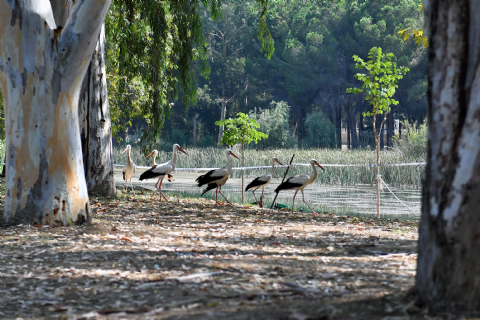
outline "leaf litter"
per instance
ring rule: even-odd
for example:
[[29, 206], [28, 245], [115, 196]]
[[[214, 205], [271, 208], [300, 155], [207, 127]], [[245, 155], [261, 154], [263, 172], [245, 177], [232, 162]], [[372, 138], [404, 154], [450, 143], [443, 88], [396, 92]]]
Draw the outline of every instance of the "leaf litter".
[[226, 319], [410, 319], [415, 313], [415, 305], [401, 300], [414, 284], [418, 222], [341, 216], [324, 213], [316, 216], [306, 213], [293, 214], [237, 204], [217, 206], [207, 199], [171, 198], [168, 204], [146, 195], [131, 199], [91, 198], [92, 223], [86, 226], [60, 227], [22, 225], [0, 228], [0, 319]]

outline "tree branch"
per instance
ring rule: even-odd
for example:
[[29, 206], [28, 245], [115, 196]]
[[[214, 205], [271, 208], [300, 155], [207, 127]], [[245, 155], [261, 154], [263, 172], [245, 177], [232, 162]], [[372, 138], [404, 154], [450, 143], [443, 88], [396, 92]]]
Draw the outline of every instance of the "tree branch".
[[79, 74], [84, 74], [95, 47], [100, 31], [111, 3], [111, 0], [91, 0], [89, 1], [76, 1], [63, 31], [59, 29], [54, 36], [54, 42], [56, 36], [60, 37], [60, 42], [58, 48], [58, 55], [59, 67], [63, 77], [61, 90], [69, 88], [72, 82], [75, 81]]
[[226, 57], [228, 58], [233, 55], [237, 53], [239, 51], [243, 49], [243, 46], [242, 46], [236, 50], [231, 54]]
[[225, 103], [227, 104], [228, 103], [234, 99], [236, 97], [242, 92], [246, 90], [247, 90], [248, 86], [248, 74], [247, 74], [244, 80], [244, 84], [243, 87], [238, 90], [237, 91], [236, 93], [227, 100], [226, 101]]
[[223, 56], [219, 53], [212, 47], [211, 48], [212, 52], [213, 52], [220, 56], [220, 58], [223, 58]]

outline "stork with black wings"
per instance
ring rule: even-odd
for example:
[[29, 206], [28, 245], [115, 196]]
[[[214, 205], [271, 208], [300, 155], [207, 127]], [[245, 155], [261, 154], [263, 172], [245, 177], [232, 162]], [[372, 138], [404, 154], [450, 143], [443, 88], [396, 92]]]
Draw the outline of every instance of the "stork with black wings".
[[165, 163], [152, 166], [150, 169], [141, 174], [139, 180], [141, 181], [147, 179], [154, 178], [158, 178], [157, 184], [155, 186], [159, 192], [162, 197], [167, 201], [169, 200], [165, 196], [161, 191], [161, 187], [165, 176], [169, 176], [171, 172], [175, 171], [175, 167], [177, 159], [177, 149], [184, 153], [188, 155], [188, 153], [184, 150], [177, 144], [173, 144], [173, 154], [172, 159]]
[[216, 204], [218, 204], [217, 197], [218, 199], [218, 191], [223, 196], [226, 201], [230, 204], [230, 203], [226, 198], [221, 192], [221, 186], [225, 184], [229, 177], [232, 171], [232, 165], [230, 156], [234, 156], [235, 158], [239, 159], [230, 149], [226, 149], [225, 152], [228, 162], [224, 167], [218, 169], [212, 170], [205, 174], [198, 177], [196, 181], [200, 187], [206, 184], [207, 186], [201, 195], [202, 196], [208, 191], [216, 188]]
[[275, 165], [276, 162], [282, 165], [275, 156], [272, 159], [272, 165], [271, 172], [262, 176], [258, 177], [248, 184], [245, 190], [245, 191], [252, 190], [253, 190], [253, 194], [257, 203], [258, 203], [258, 201], [255, 195], [255, 191], [259, 189], [260, 188], [262, 188], [261, 202], [261, 206], [263, 209], [263, 195], [265, 186], [267, 186], [271, 181], [274, 173]]
[[294, 203], [297, 192], [301, 191], [304, 203], [309, 207], [313, 214], [316, 214], [312, 208], [307, 203], [304, 198], [304, 194], [303, 189], [308, 185], [312, 183], [317, 178], [317, 173], [316, 166], [320, 167], [324, 172], [325, 170], [315, 159], [311, 159], [310, 163], [313, 169], [313, 173], [309, 174], [303, 174], [297, 175], [288, 179], [277, 187], [275, 190], [276, 193], [278, 193], [282, 190], [296, 190], [293, 198], [292, 209], [292, 213], [293, 215]]

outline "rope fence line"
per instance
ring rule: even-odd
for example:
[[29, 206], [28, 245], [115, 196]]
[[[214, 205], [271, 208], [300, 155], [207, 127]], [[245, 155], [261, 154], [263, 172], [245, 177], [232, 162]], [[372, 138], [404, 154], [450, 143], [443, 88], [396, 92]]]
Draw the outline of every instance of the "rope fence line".
[[392, 190], [389, 187], [386, 183], [381, 177], [381, 175], [378, 175], [377, 178], [378, 179], [382, 182], [385, 186], [399, 202], [403, 204], [404, 206], [417, 215], [421, 215], [413, 209], [411, 208], [396, 196]]
[[[322, 166], [327, 167], [376, 167], [376, 164], [321, 164]], [[389, 164], [382, 164], [378, 166], [382, 167], [390, 167], [413, 166], [425, 166], [427, 162], [421, 162], [417, 163], [411, 163]], [[175, 171], [208, 171], [218, 169], [218, 167], [211, 168], [176, 168]], [[266, 169], [270, 169], [272, 166], [254, 166], [250, 167], [237, 167], [231, 168], [234, 170], [245, 170]], [[292, 163], [292, 166], [311, 166], [310, 164], [302, 163]], [[136, 168], [143, 169], [150, 169], [152, 166], [136, 166]], [[275, 166], [275, 168], [287, 168], [287, 165], [282, 165], [280, 166]], [[117, 164], [112, 165], [118, 167], [123, 167], [126, 165]], [[7, 165], [4, 163], [0, 163], [0, 165]]]
[[[324, 167], [376, 167], [376, 164], [320, 164]], [[390, 167], [413, 166], [425, 166], [427, 162], [421, 162], [417, 163], [411, 163], [389, 164], [382, 164], [378, 166], [382, 167]], [[176, 168], [175, 171], [208, 171], [218, 169], [218, 167], [214, 167], [210, 168]], [[266, 169], [270, 169], [272, 166], [253, 166], [249, 167], [237, 167], [231, 168], [234, 170], [247, 170]], [[311, 166], [311, 164], [299, 163], [292, 163], [292, 166]], [[150, 169], [150, 166], [136, 166], [136, 168], [143, 169]], [[275, 168], [287, 168], [289, 165], [281, 165], [279, 166], [275, 166]], [[114, 164], [114, 166], [119, 167], [124, 167], [124, 165], [118, 164]]]

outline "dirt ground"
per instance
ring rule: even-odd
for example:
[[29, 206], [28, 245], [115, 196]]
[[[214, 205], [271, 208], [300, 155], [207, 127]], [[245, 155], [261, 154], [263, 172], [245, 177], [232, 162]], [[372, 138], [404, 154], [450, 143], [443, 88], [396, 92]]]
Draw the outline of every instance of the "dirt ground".
[[[116, 199], [92, 198], [92, 223], [86, 226], [54, 227], [24, 225], [0, 228], [0, 319], [265, 319], [288, 320], [327, 319], [428, 319], [426, 311], [418, 307], [408, 290], [414, 283], [416, 261], [417, 221], [397, 221], [336, 216], [326, 213], [315, 216], [305, 213], [293, 214], [238, 205], [217, 207], [211, 200], [178, 198], [170, 194], [168, 204], [152, 198], [150, 191], [142, 191], [133, 200], [122, 195]], [[445, 314], [430, 319], [452, 318]]]

